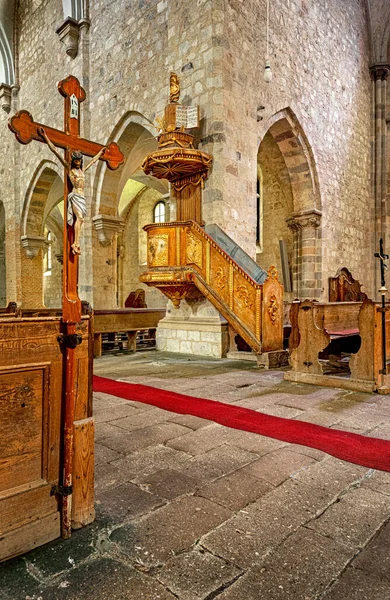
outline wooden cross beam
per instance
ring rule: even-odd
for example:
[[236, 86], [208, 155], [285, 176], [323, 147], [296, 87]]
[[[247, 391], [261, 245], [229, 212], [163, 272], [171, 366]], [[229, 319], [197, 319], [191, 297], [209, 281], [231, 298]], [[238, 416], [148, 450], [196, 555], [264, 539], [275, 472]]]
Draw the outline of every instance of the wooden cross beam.
[[[76, 324], [81, 321], [81, 302], [78, 296], [78, 255], [72, 247], [74, 239], [74, 225], [67, 225], [68, 194], [74, 189], [69, 177], [72, 152], [78, 151], [85, 155], [105, 161], [110, 169], [117, 169], [124, 161], [124, 157], [117, 144], [113, 142], [106, 147], [91, 141], [79, 137], [80, 129], [79, 108], [86, 95], [77, 78], [70, 76], [58, 83], [58, 90], [64, 98], [64, 130], [62, 131], [35, 122], [29, 112], [22, 110], [12, 117], [9, 122], [9, 127], [21, 144], [28, 144], [33, 140], [45, 143], [49, 140], [52, 146], [51, 150], [58, 148], [65, 150], [64, 158], [55, 152], [65, 166], [64, 181], [64, 250], [63, 273], [63, 297], [62, 320], [65, 325], [65, 334], [62, 338], [65, 356], [64, 390], [63, 443], [62, 481], [59, 488], [62, 502], [62, 537], [69, 538], [71, 533], [73, 462], [73, 430], [74, 426], [76, 378], [75, 357], [76, 346], [82, 341], [76, 333]], [[105, 147], [104, 154], [96, 156]], [[82, 178], [84, 172], [78, 171]]]

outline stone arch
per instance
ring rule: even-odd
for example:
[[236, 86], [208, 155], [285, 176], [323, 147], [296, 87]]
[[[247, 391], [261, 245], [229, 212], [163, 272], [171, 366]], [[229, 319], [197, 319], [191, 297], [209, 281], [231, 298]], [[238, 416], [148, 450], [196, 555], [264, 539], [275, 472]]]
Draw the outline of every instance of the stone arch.
[[267, 127], [266, 131], [270, 133], [278, 146], [283, 157], [290, 177], [292, 191], [294, 202], [294, 212], [312, 209], [321, 210], [321, 200], [319, 190], [318, 177], [314, 157], [308, 140], [293, 111], [289, 108], [285, 108], [272, 116], [266, 123]]
[[[50, 214], [59, 202], [63, 201], [63, 187], [62, 170], [55, 162], [44, 160], [38, 165], [27, 190], [22, 211], [21, 230], [22, 234], [21, 239], [24, 250], [21, 257], [22, 279], [23, 284], [22, 295], [22, 303], [25, 308], [38, 308], [44, 305], [43, 262], [44, 256], [47, 249], [47, 241], [45, 235], [45, 226], [52, 218]], [[60, 224], [58, 223], [53, 233], [59, 236], [59, 243], [62, 248], [62, 237], [59, 233]]]
[[[94, 241], [94, 287], [95, 291], [94, 306], [98, 308], [110, 308], [122, 303], [120, 268], [121, 256], [117, 248], [117, 237], [113, 233], [122, 231], [127, 226], [123, 216], [128, 215], [128, 209], [135, 204], [135, 200], [141, 192], [145, 200], [150, 193], [160, 195], [168, 192], [168, 182], [158, 180], [145, 174], [141, 169], [142, 162], [147, 154], [158, 148], [153, 125], [142, 114], [130, 110], [121, 120], [115, 128], [107, 143], [114, 141], [118, 144], [125, 157], [125, 161], [122, 167], [115, 171], [111, 171], [102, 163], [98, 165], [94, 189], [92, 207], [93, 222], [96, 228], [95, 237], [99, 236], [100, 244]], [[140, 226], [140, 216], [137, 209], [137, 225], [132, 234], [137, 236], [137, 250], [143, 242], [144, 232]], [[141, 263], [137, 260], [137, 274], [141, 273]], [[146, 294], [150, 297], [152, 291], [148, 289]], [[125, 247], [120, 238], [119, 246]], [[110, 237], [103, 234], [105, 228]]]
[[33, 176], [27, 191], [22, 211], [22, 235], [40, 237], [43, 233], [44, 223], [47, 216], [63, 195], [63, 169], [51, 161], [45, 160], [40, 163]]
[[[321, 235], [319, 227], [321, 218], [321, 202], [316, 165], [309, 142], [293, 111], [288, 107], [274, 114], [265, 124], [263, 136], [259, 147], [258, 160], [263, 162], [263, 172], [267, 174], [265, 157], [268, 156], [271, 166], [267, 181], [267, 190], [269, 202], [273, 202], [272, 206], [265, 206], [264, 216], [268, 207], [269, 219], [268, 232], [272, 223], [276, 234], [268, 242], [269, 246], [274, 245], [264, 256], [270, 261], [274, 260], [282, 270], [282, 263], [287, 264], [287, 256], [292, 276], [292, 296], [319, 298], [322, 284], [321, 275]], [[279, 239], [283, 240], [283, 260], [279, 250]], [[275, 220], [275, 215], [279, 215], [279, 222]], [[267, 242], [264, 238], [265, 249], [267, 249]], [[261, 262], [261, 254], [257, 261]], [[288, 278], [288, 270], [284, 274]], [[266, 145], [267, 153], [263, 152]]]
[[144, 174], [140, 167], [143, 159], [147, 154], [157, 149], [158, 145], [155, 136], [155, 130], [151, 122], [138, 112], [129, 111], [121, 120], [115, 128], [107, 143], [116, 142], [125, 156], [125, 162], [123, 166], [115, 171], [110, 171], [103, 162], [98, 164], [94, 194], [93, 214], [117, 215], [119, 199], [126, 183], [130, 177], [164, 193], [168, 188], [167, 184]]
[[12, 50], [12, 41], [6, 31], [1, 22], [0, 23], [0, 84], [3, 83], [11, 86], [14, 82], [14, 68]]

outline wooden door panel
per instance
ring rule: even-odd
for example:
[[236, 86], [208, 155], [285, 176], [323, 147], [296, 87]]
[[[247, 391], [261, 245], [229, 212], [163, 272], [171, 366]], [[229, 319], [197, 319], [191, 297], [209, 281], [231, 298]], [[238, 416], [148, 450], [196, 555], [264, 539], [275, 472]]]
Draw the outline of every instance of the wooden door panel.
[[48, 396], [46, 383], [48, 366], [46, 365], [22, 369], [18, 367], [0, 372], [0, 412], [1, 416], [0, 433], [0, 493], [13, 488], [40, 480], [45, 480], [47, 475], [47, 454], [45, 446], [47, 442], [48, 416]]

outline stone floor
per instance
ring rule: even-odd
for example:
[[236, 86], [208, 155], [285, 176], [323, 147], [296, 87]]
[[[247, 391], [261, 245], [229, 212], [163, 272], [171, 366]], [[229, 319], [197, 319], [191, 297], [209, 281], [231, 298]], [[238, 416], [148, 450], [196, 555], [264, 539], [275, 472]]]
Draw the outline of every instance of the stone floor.
[[[96, 441], [96, 523], [74, 533], [70, 541], [60, 540], [0, 565], [0, 600], [116, 600], [123, 599], [168, 600], [390, 600], [390, 474], [343, 462], [319, 451], [228, 428], [195, 417], [178, 415], [154, 407], [95, 393]], [[390, 439], [390, 397], [351, 392], [283, 382], [283, 371], [259, 371], [254, 363], [178, 356], [156, 352], [145, 352], [134, 355], [106, 356], [94, 361], [96, 374], [218, 400], [276, 415], [383, 438]]]

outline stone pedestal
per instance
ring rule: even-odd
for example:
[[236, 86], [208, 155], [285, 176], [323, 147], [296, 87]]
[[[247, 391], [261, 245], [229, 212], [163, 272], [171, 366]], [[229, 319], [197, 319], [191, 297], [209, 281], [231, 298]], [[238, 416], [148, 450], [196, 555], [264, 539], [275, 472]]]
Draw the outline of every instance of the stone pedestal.
[[177, 310], [169, 300], [166, 317], [159, 322], [156, 334], [156, 345], [158, 350], [172, 352], [183, 353], [221, 358], [226, 356], [228, 349], [228, 325], [215, 308], [204, 298], [183, 300]]

